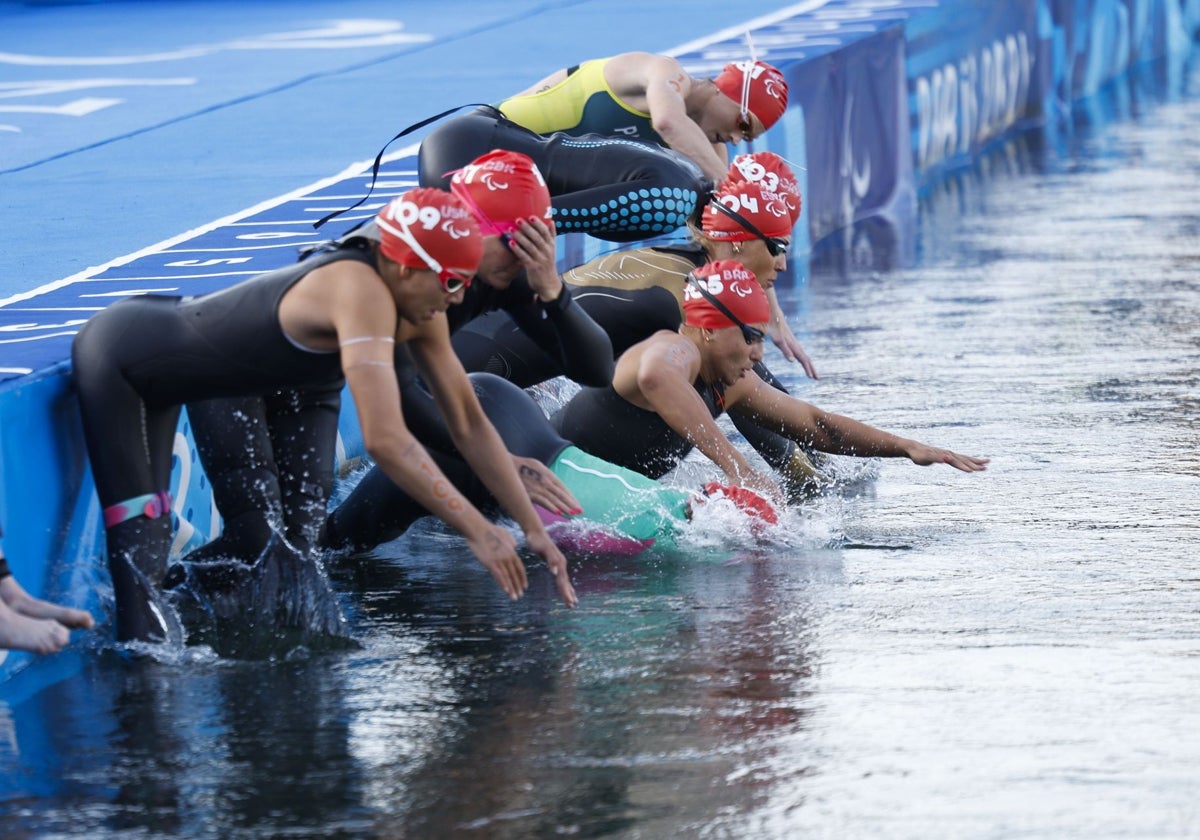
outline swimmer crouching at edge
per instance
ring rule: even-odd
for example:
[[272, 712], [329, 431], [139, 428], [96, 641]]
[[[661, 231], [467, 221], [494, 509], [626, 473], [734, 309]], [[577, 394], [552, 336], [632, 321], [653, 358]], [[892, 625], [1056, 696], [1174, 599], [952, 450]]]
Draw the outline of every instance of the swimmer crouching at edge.
[[439, 190], [416, 189], [388, 203], [377, 217], [385, 231], [377, 248], [321, 254], [300, 264], [260, 275], [215, 294], [187, 298], [146, 296], [119, 301], [92, 317], [77, 336], [72, 347], [73, 378], [79, 397], [86, 441], [105, 521], [108, 561], [114, 584], [118, 641], [173, 641], [183, 634], [160, 595], [171, 538], [169, 482], [173, 439], [181, 405], [191, 400], [262, 394], [284, 388], [339, 387], [343, 377], [354, 396], [366, 449], [392, 478], [466, 538], [469, 548], [511, 599], [523, 595], [528, 581], [512, 535], [489, 521], [454, 488], [407, 429], [402, 414], [393, 358], [395, 344], [407, 344], [422, 375], [437, 398], [460, 451], [522, 528], [530, 549], [546, 560], [565, 604], [577, 603], [562, 554], [553, 543], [528, 498], [511, 459], [482, 410], [450, 345], [444, 312], [461, 294], [480, 262], [482, 247], [477, 224], [459, 199]]

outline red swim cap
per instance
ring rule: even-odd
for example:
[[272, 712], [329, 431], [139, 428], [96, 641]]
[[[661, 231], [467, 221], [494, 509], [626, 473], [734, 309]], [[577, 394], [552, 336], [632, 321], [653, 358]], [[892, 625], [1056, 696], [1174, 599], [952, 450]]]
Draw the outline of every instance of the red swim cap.
[[786, 109], [788, 98], [788, 86], [781, 72], [773, 66], [761, 61], [740, 61], [728, 64], [714, 80], [717, 87], [728, 97], [740, 104], [742, 111], [751, 113], [761, 121], [765, 129], [769, 129], [782, 115]]
[[727, 175], [727, 180], [734, 183], [742, 181], [760, 183], [766, 196], [780, 197], [786, 202], [794, 225], [800, 216], [802, 205], [800, 186], [795, 174], [785, 160], [775, 153], [767, 151], [762, 151], [739, 155], [733, 159]]
[[461, 200], [475, 215], [483, 235], [498, 235], [516, 230], [516, 219], [534, 217], [550, 222], [552, 217], [551, 198], [543, 177], [533, 160], [525, 154], [506, 150], [493, 150], [481, 156], [454, 173], [450, 185], [450, 191]]
[[754, 273], [735, 260], [720, 260], [696, 268], [685, 283], [683, 299], [684, 323], [689, 326], [711, 329], [719, 329], [739, 325], [707, 298], [695, 286], [700, 286], [745, 326], [768, 322], [770, 313], [768, 300]]
[[724, 485], [717, 482], [709, 482], [703, 486], [703, 493], [711, 498], [719, 495], [733, 502], [735, 506], [753, 520], [759, 520], [763, 523], [773, 525], [778, 524], [778, 516], [774, 508], [769, 501], [753, 491], [743, 487], [732, 485]]
[[[712, 240], [738, 242], [756, 239], [760, 236], [745, 225], [746, 221], [765, 237], [791, 237], [793, 224], [790, 210], [784, 197], [777, 193], [767, 193], [762, 182], [726, 180], [717, 187], [708, 206], [704, 210], [702, 221], [703, 232]], [[733, 213], [728, 213], [715, 206], [718, 202]]]
[[482, 257], [482, 241], [478, 226], [472, 214], [458, 198], [442, 190], [431, 188], [416, 188], [394, 199], [382, 208], [376, 216], [380, 234], [380, 250], [388, 258], [400, 264], [413, 268], [434, 270], [441, 277], [452, 271], [472, 278]]

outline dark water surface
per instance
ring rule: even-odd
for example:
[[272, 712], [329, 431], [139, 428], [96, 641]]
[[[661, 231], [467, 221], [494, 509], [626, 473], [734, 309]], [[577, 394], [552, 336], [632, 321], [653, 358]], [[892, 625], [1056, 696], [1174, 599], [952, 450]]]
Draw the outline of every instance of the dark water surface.
[[838, 489], [788, 514], [784, 534], [758, 545], [715, 513], [674, 554], [573, 564], [582, 606], [562, 609], [541, 569], [522, 603], [507, 604], [458, 539], [429, 526], [336, 574], [362, 648], [255, 662], [222, 661], [193, 650], [181, 661], [130, 660], [110, 650], [78, 649], [0, 691], [0, 837], [271, 837], [1200, 837], [1200, 532], [1200, 354], [1200, 103], [1193, 74], [1188, 97], [1149, 95], [1145, 80], [1113, 92], [1082, 115], [1106, 124], [1048, 138], [1030, 134], [996, 152], [978, 172], [948, 181], [923, 202], [911, 267], [873, 270], [866, 233], [815, 260], [808, 282], [780, 289], [824, 378], [813, 384], [786, 370], [798, 393], [822, 406], [916, 438], [995, 459], [981, 476], [902, 463], [837, 461]]

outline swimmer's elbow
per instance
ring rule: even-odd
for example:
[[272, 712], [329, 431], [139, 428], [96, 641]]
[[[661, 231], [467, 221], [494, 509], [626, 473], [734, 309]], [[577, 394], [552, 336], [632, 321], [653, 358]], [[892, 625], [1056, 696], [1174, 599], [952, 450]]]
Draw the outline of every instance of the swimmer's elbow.
[[[670, 144], [672, 139], [678, 134], [682, 121], [678, 115], [671, 113], [663, 114], [661, 113], [656, 115], [652, 114], [651, 121], [653, 131]], [[686, 116], [681, 119], [688, 120]]]

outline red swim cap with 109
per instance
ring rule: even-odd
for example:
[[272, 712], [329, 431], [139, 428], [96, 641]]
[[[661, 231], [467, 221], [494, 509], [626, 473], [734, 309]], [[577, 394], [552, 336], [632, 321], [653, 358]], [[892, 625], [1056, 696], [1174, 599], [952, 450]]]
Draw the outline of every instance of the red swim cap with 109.
[[451, 271], [472, 278], [482, 257], [482, 239], [474, 216], [458, 198], [443, 190], [431, 188], [416, 188], [392, 200], [379, 211], [376, 218], [380, 236], [380, 252], [393, 261], [412, 268], [429, 269], [442, 276]]

